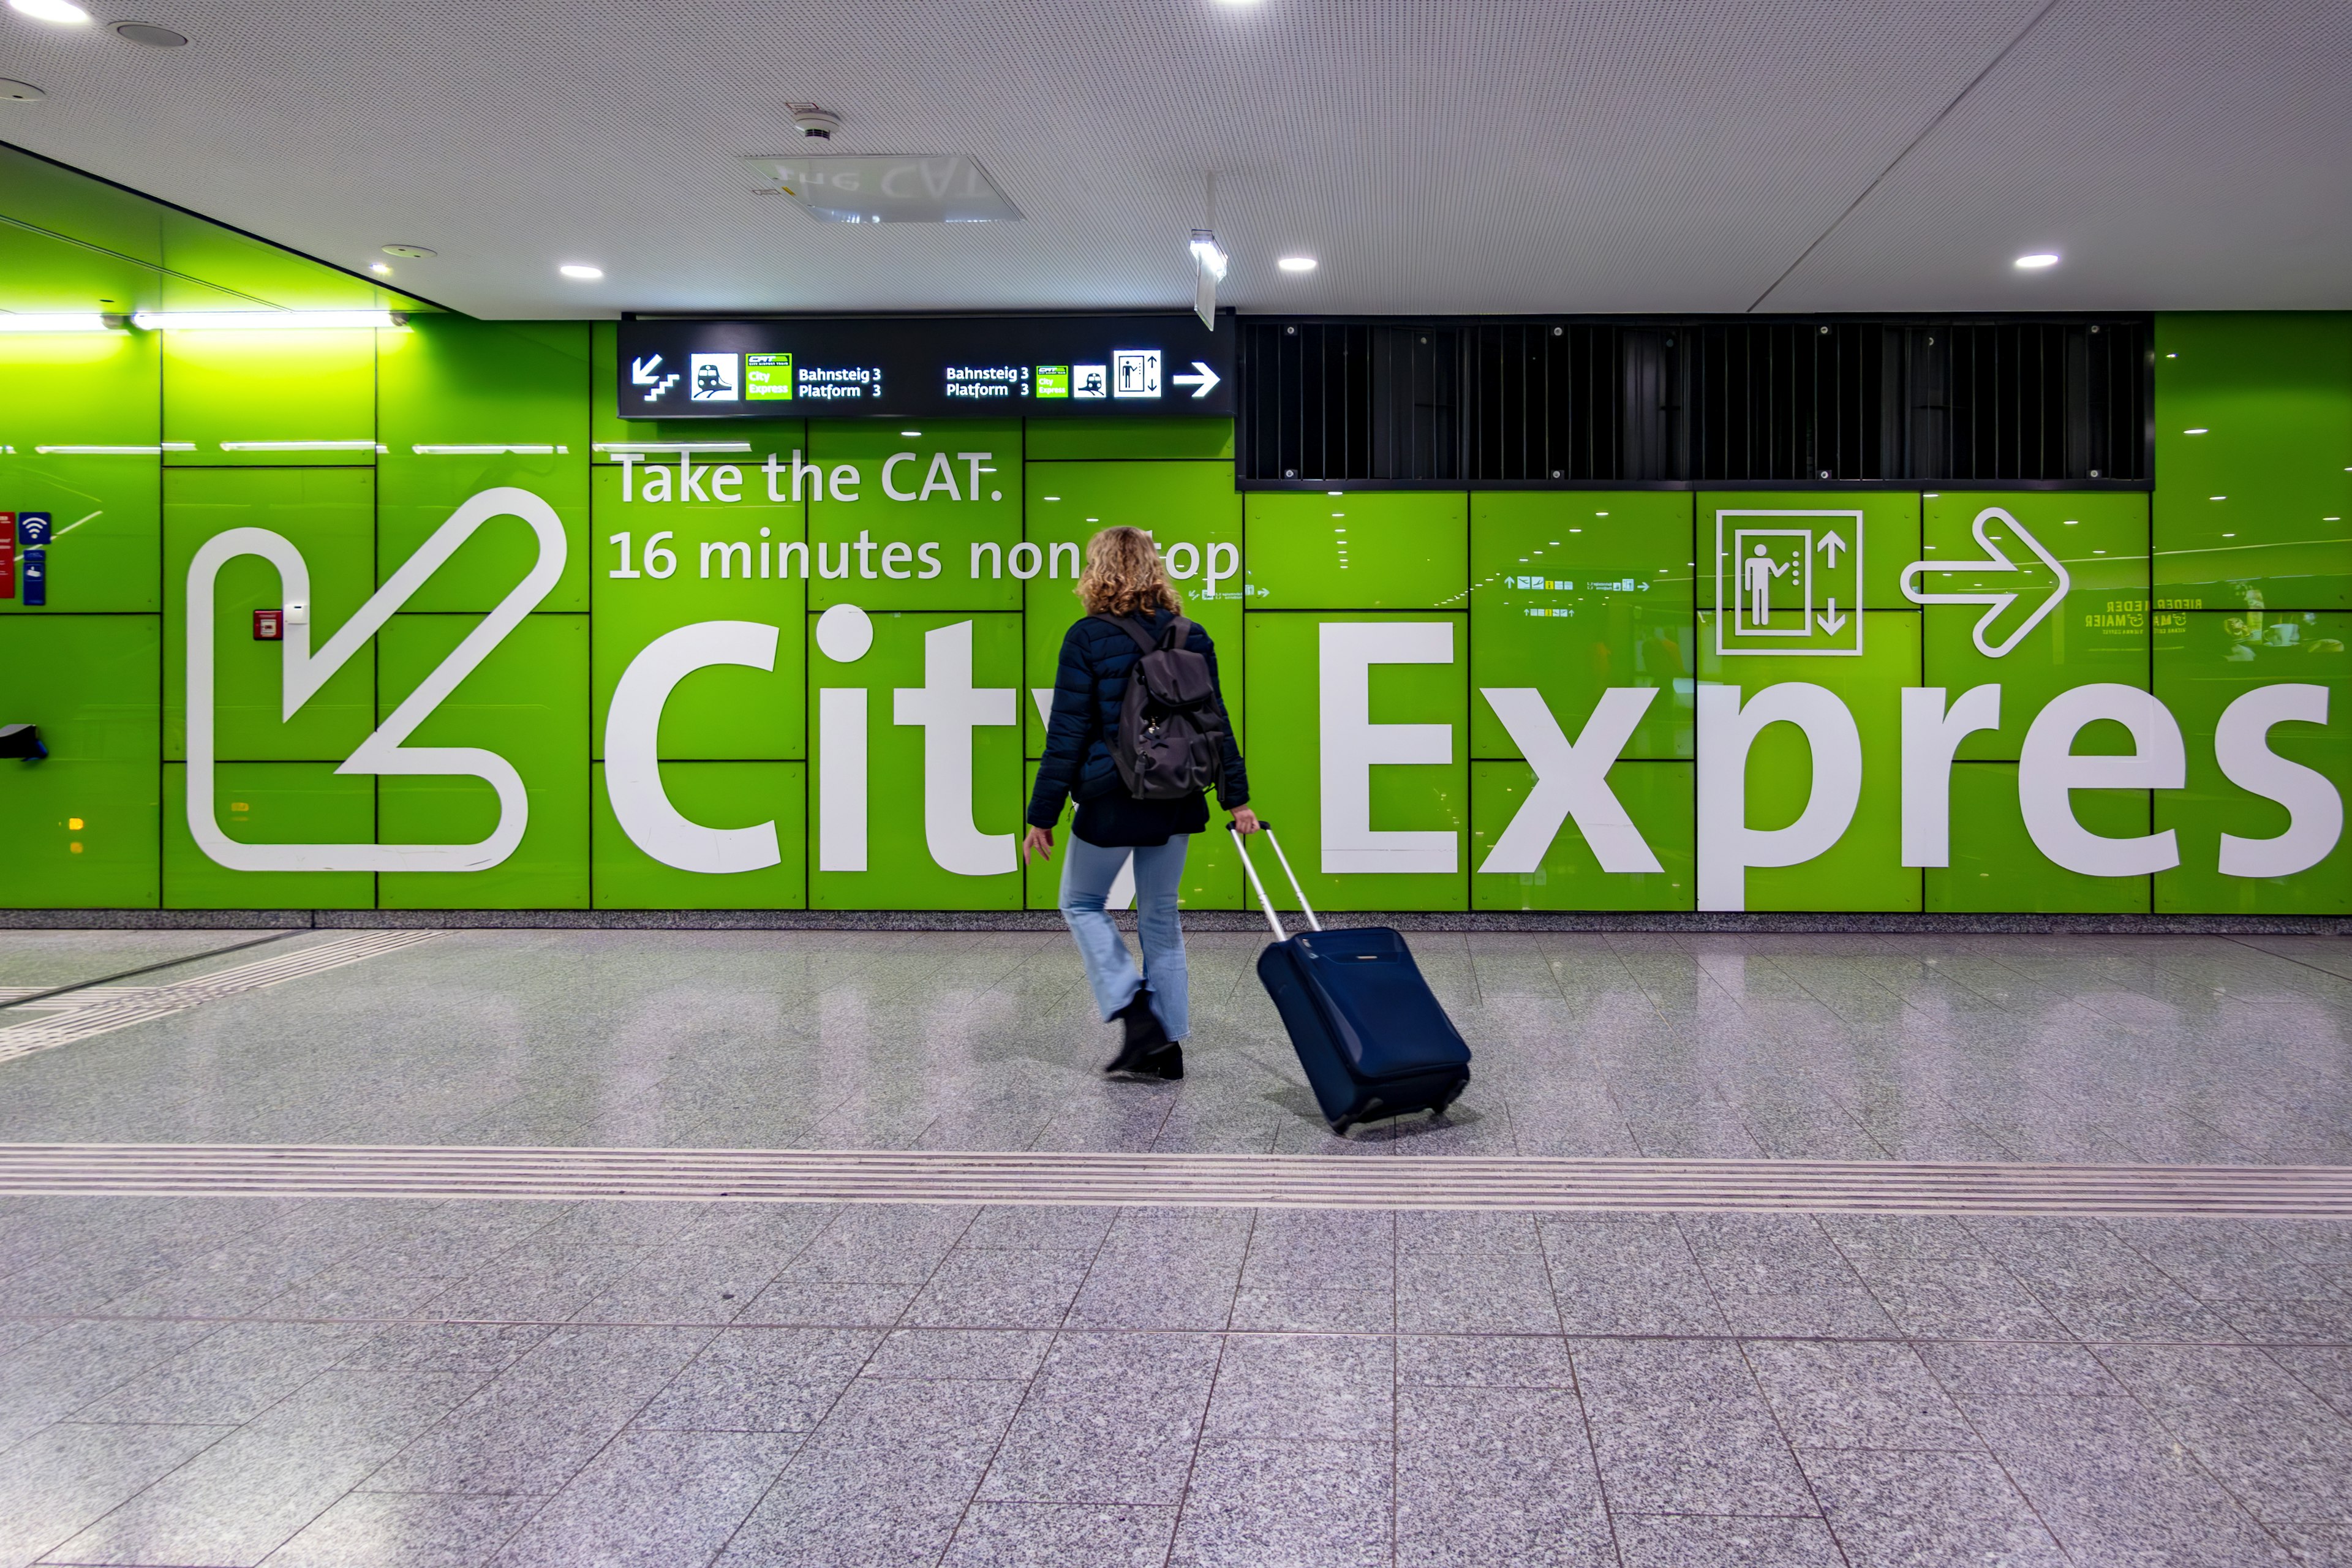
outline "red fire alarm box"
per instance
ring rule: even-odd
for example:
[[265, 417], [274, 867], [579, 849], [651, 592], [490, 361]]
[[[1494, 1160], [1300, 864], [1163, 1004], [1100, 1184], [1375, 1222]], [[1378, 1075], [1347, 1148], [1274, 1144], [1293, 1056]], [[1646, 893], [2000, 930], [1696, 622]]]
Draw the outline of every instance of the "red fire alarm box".
[[253, 612], [253, 638], [258, 641], [281, 641], [283, 637], [283, 621], [281, 609], [257, 609]]

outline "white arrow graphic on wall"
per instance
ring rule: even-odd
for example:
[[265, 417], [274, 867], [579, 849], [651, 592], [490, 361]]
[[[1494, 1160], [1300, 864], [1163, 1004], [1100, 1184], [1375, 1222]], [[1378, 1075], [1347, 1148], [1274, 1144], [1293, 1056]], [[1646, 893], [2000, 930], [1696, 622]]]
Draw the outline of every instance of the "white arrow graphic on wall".
[[[1986, 559], [1972, 561], [1916, 561], [1906, 567], [1899, 583], [1905, 596], [1916, 604], [1979, 604], [1989, 606], [1971, 631], [1975, 645], [1986, 657], [1999, 658], [2013, 649], [2023, 637], [2055, 609], [2070, 589], [2071, 580], [2063, 565], [2005, 510], [1990, 506], [1979, 513], [1973, 523], [1974, 537], [1986, 552]], [[1915, 584], [1923, 574], [1970, 573], [1979, 574], [2030, 572], [2034, 563], [2014, 561], [1988, 531], [1988, 522], [1997, 519], [2055, 578], [2055, 584], [2040, 605], [1998, 645], [1988, 644], [1988, 632], [1992, 624], [2028, 590], [2028, 584], [2007, 589], [1987, 589], [1972, 584], [1974, 591], [1923, 592]]]
[[1192, 362], [1195, 374], [1176, 374], [1170, 378], [1178, 386], [1190, 385], [1196, 388], [1192, 395], [1195, 400], [1204, 398], [1223, 379], [1203, 362], [1196, 360]]

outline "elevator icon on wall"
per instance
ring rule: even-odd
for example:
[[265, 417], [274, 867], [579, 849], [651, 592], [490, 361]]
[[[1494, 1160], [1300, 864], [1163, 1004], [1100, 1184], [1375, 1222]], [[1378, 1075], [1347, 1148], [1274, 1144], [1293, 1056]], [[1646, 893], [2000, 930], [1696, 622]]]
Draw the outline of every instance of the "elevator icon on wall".
[[1716, 651], [1720, 655], [1858, 656], [1864, 647], [1861, 605], [1863, 515], [1859, 510], [1727, 510], [1717, 511], [1715, 592]]

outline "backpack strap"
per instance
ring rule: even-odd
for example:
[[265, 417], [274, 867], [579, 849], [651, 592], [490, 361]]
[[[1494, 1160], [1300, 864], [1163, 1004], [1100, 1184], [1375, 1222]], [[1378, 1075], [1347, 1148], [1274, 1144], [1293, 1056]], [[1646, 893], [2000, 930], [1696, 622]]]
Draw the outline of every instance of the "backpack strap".
[[[1106, 622], [1125, 631], [1137, 643], [1140, 654], [1149, 654], [1168, 646], [1165, 632], [1156, 638], [1139, 619], [1131, 616], [1114, 616], [1108, 615], [1097, 615], [1089, 617]], [[1189, 637], [1190, 624], [1179, 616], [1169, 630], [1185, 627]]]

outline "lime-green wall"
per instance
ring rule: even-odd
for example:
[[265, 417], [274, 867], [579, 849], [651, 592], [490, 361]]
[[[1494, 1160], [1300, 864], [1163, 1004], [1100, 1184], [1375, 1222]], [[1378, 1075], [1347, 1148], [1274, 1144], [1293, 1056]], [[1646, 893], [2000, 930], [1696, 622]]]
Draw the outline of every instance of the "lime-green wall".
[[[891, 423], [624, 426], [611, 416], [612, 328], [418, 315], [391, 332], [0, 336], [0, 510], [54, 514], [49, 604], [0, 600], [0, 721], [37, 721], [54, 755], [0, 764], [0, 816], [12, 836], [0, 906], [62, 908], [1050, 908], [1052, 869], [967, 874], [940, 865], [923, 826], [927, 731], [893, 719], [899, 694], [926, 686], [930, 634], [969, 635], [974, 687], [1015, 694], [1012, 716], [973, 731], [970, 828], [994, 837], [1017, 830], [1043, 735], [1034, 703], [1074, 607], [1066, 548], [1116, 522], [1240, 568], [1213, 598], [1188, 579], [1190, 610], [1215, 637], [1258, 797], [1318, 902], [1332, 909], [1687, 910], [1696, 906], [1701, 688], [1818, 685], [1852, 714], [1863, 758], [1861, 803], [1834, 843], [1799, 864], [1747, 869], [1744, 905], [1753, 910], [2352, 912], [2352, 851], [2282, 878], [2221, 872], [2221, 836], [2264, 839], [2287, 828], [2288, 808], [2231, 782], [2214, 748], [2221, 712], [2249, 689], [2288, 681], [2329, 690], [2328, 722], [2274, 727], [2275, 753], [2352, 785], [2346, 677], [2352, 593], [2352, 316], [2168, 315], [2158, 321], [2155, 493], [1235, 492], [1228, 423], [1188, 420]], [[480, 871], [228, 869], [205, 852], [188, 826], [187, 578], [201, 547], [233, 528], [281, 534], [309, 566], [316, 651], [467, 501], [496, 486], [524, 489], [551, 509], [566, 543], [562, 571], [405, 743], [495, 752], [520, 774], [529, 825], [510, 855]], [[285, 602], [276, 568], [247, 554], [220, 570], [212, 643], [217, 826], [240, 844], [471, 843], [499, 822], [498, 795], [480, 777], [334, 771], [525, 578], [541, 547], [520, 515], [485, 522], [290, 719], [280, 711], [284, 647], [251, 638], [251, 612]], [[2090, 876], [2060, 868], [2030, 836], [2018, 795], [2024, 735], [2051, 699], [2093, 682], [2154, 692], [2184, 735], [2183, 787], [2075, 790], [2074, 819], [2108, 838], [2177, 830], [2179, 865], [2150, 875]], [[1860, 511], [1857, 602], [1841, 605], [1860, 656], [1780, 659], [1716, 652], [1717, 512]], [[718, 621], [779, 628], [772, 666], [714, 664], [678, 684], [657, 728], [663, 791], [683, 817], [711, 829], [774, 826], [777, 864], [720, 874], [667, 866], [639, 848], [614, 805], [604, 726], [623, 675], [656, 638]], [[1371, 666], [1370, 721], [1441, 727], [1444, 758], [1371, 767], [1370, 827], [1451, 841], [1454, 869], [1338, 869], [1326, 837], [1324, 628], [1360, 626], [1445, 657]], [[1656, 690], [1606, 778], [1657, 868], [1606, 870], [1575, 816], [1527, 871], [1479, 871], [1539, 778], [1485, 689], [1531, 688], [1569, 742], [1614, 688]], [[1983, 607], [1906, 598], [1906, 564], [1976, 558], [1976, 520], [1995, 505], [2052, 550], [2072, 583], [2057, 609], [1994, 658], [1971, 636]], [[1905, 865], [1900, 824], [1903, 689], [2001, 688], [2001, 724], [1962, 740], [1949, 769], [1949, 865]], [[819, 710], [824, 689], [863, 691], [868, 717], [868, 858], [863, 871], [820, 866]], [[1816, 787], [1813, 748], [1790, 723], [1757, 734], [1745, 773], [1746, 826], [1771, 830], [1797, 817]], [[743, 439], [751, 452], [688, 459], [703, 476], [735, 464], [740, 500], [651, 498], [651, 459], [626, 473], [601, 442]], [[908, 574], [704, 576], [706, 544], [856, 562]], [[1236, 908], [1244, 885], [1229, 841], [1214, 833], [1196, 843], [1187, 901]], [[818, 648], [815, 617], [840, 603], [871, 616], [872, 650], [845, 665]], [[813, 461], [829, 475], [824, 499], [769, 499], [768, 454]], [[883, 465], [910, 450], [894, 482], [912, 487], [942, 453], [958, 489], [901, 502], [884, 496]], [[2084, 729], [2075, 753], [2128, 751], [2119, 723]], [[2026, 562], [2018, 620], [2055, 580]], [[649, 574], [646, 551], [663, 533], [675, 574]], [[1049, 574], [1000, 569], [1025, 543]], [[940, 570], [882, 550], [928, 543]], [[835, 500], [829, 476], [846, 467], [859, 499]], [[362, 443], [289, 452], [251, 442]]]

